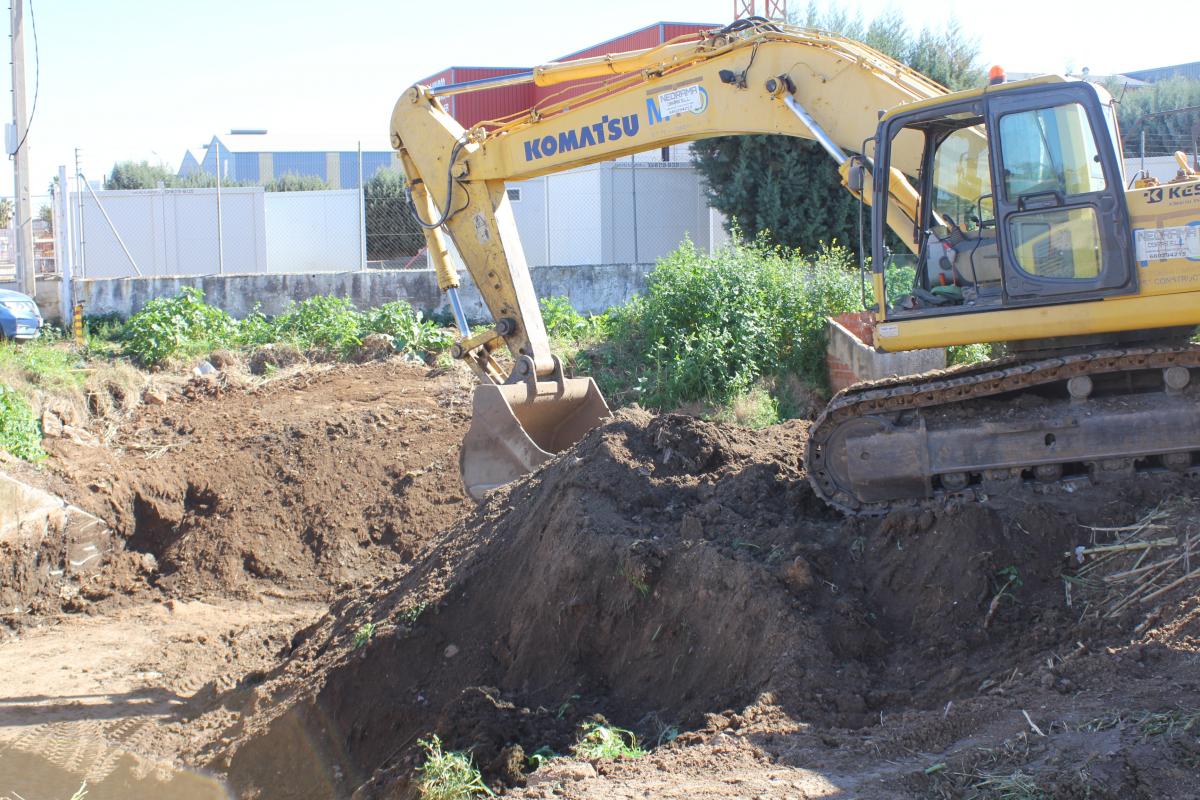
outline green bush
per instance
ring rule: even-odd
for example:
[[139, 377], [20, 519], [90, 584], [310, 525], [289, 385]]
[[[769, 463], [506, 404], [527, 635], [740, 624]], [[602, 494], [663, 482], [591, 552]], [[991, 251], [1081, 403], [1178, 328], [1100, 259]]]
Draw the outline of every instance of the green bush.
[[394, 301], [377, 307], [365, 313], [363, 333], [381, 333], [392, 337], [397, 351], [409, 351], [418, 356], [441, 351], [450, 346], [452, 338], [449, 334], [439, 329], [433, 321], [424, 318], [423, 313], [404, 301]]
[[576, 311], [567, 296], [553, 296], [540, 299], [539, 304], [548, 335], [553, 339], [571, 342], [578, 342], [604, 335], [608, 326], [608, 315], [593, 315], [585, 316]]
[[261, 312], [261, 304], [256, 303], [252, 311], [244, 318], [238, 322], [237, 330], [235, 336], [235, 344], [254, 347], [272, 343], [277, 340], [278, 334], [274, 322]]
[[275, 332], [279, 339], [291, 342], [302, 348], [316, 348], [344, 354], [361, 343], [362, 316], [349, 299], [332, 296], [314, 296], [294, 304], [273, 320]]
[[760, 240], [750, 243], [734, 243], [711, 255], [698, 251], [689, 241], [659, 263], [651, 274], [643, 297], [613, 317], [609, 324], [623, 351], [641, 367], [637, 382], [640, 403], [657, 408], [673, 408], [686, 403], [701, 402], [723, 405], [749, 392], [759, 377], [795, 373], [816, 386], [826, 385], [824, 354], [826, 343], [825, 316], [861, 308], [859, 281], [850, 252], [829, 246], [809, 260]]
[[156, 366], [175, 355], [194, 355], [221, 346], [254, 347], [277, 342], [289, 342], [303, 349], [316, 349], [343, 356], [354, 350], [368, 333], [382, 333], [393, 338], [397, 350], [409, 351], [421, 357], [448, 348], [453, 338], [405, 302], [393, 302], [362, 313], [346, 297], [316, 296], [294, 304], [277, 317], [266, 317], [258, 306], [240, 322], [223, 311], [205, 303], [202, 291], [188, 286], [176, 297], [152, 300], [119, 330], [126, 353], [145, 366]]
[[85, 336], [88, 340], [93, 340], [109, 342], [118, 342], [122, 340], [125, 334], [125, 322], [121, 316], [115, 312], [105, 313], [106, 314], [85, 316], [83, 321]]
[[993, 358], [993, 349], [991, 345], [986, 343], [952, 346], [946, 348], [947, 366], [977, 363]]
[[17, 392], [6, 385], [0, 384], [0, 449], [25, 460], [36, 461], [45, 458], [46, 454], [41, 445], [41, 427], [31, 408]]
[[129, 319], [124, 331], [125, 351], [144, 366], [157, 366], [172, 356], [221, 345], [233, 338], [238, 324], [224, 311], [205, 303], [203, 292], [193, 287], [185, 287], [178, 295], [168, 298], [155, 298]]

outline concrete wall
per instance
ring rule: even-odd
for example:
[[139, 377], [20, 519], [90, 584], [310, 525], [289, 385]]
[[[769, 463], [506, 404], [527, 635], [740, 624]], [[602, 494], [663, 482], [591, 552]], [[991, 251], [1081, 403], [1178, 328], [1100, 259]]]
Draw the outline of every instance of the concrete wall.
[[831, 388], [836, 392], [861, 381], [875, 380], [893, 375], [912, 375], [946, 367], [946, 352], [942, 348], [892, 353], [878, 352], [871, 345], [871, 330], [868, 312], [860, 312], [827, 319], [829, 338], [826, 358]]
[[[203, 289], [207, 301], [240, 318], [251, 312], [257, 302], [266, 315], [282, 313], [291, 304], [319, 294], [349, 297], [359, 308], [375, 307], [389, 301], [406, 300], [427, 313], [449, 314], [449, 308], [432, 270], [370, 270], [358, 272], [290, 274], [251, 274], [241, 275], [90, 279], [79, 282], [78, 294], [88, 315], [115, 313], [128, 317], [154, 298], [174, 295], [187, 286]], [[643, 289], [654, 264], [619, 264], [564, 267], [531, 267], [534, 285], [539, 297], [566, 295], [580, 313], [598, 313], [627, 301]], [[475, 286], [464, 272], [460, 294], [468, 317], [475, 322], [490, 322], [490, 317]]]

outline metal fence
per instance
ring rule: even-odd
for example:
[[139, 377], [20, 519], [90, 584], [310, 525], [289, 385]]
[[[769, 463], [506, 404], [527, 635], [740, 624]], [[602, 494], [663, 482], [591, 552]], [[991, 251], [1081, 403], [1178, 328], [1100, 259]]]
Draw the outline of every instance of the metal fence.
[[[58, 251], [68, 251], [73, 278], [344, 271], [428, 267], [424, 238], [407, 205], [400, 172], [383, 167], [352, 188], [279, 190], [279, 181], [255, 184], [225, 176], [219, 186], [210, 175], [208, 185], [108, 191], [88, 174], [60, 175], [67, 195], [34, 197], [36, 262], [39, 274], [59, 272]], [[527, 262], [534, 267], [652, 262], [675, 250], [686, 238], [705, 251], [726, 241], [722, 217], [710, 208], [687, 144], [507, 185], [507, 200], [516, 220]], [[11, 234], [0, 228], [0, 281], [12, 270]], [[194, 175], [188, 182], [205, 183]]]

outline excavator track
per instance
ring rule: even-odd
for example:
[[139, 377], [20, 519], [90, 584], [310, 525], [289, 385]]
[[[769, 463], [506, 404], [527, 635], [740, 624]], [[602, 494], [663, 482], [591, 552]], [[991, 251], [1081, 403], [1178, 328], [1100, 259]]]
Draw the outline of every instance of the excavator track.
[[913, 508], [955, 497], [979, 498], [1039, 487], [1123, 481], [1142, 471], [1165, 470], [1188, 474], [1200, 473], [1200, 347], [1190, 345], [1119, 348], [1025, 360], [1009, 358], [919, 375], [857, 384], [837, 394], [811, 428], [805, 462], [811, 483], [821, 498], [849, 515], [880, 515], [899, 508]]

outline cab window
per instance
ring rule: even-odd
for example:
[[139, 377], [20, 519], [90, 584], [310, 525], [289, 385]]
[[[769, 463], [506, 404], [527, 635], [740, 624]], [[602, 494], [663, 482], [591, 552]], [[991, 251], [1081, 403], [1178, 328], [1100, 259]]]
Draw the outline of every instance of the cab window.
[[920, 133], [925, 143], [926, 179], [919, 175], [908, 179], [915, 190], [919, 186], [924, 197], [918, 205], [909, 254], [892, 252], [883, 272], [889, 314], [902, 316], [907, 313], [926, 314], [931, 307], [949, 313], [975, 305], [983, 293], [998, 292], [1002, 281], [996, 236], [991, 164], [987, 129], [977, 109], [915, 121], [900, 130]]
[[[1008, 200], [1019, 202], [1037, 195], [1058, 195], [1054, 205], [1066, 202], [1068, 197], [1104, 191], [1106, 184], [1095, 141], [1085, 109], [1078, 102], [1002, 115], [999, 125], [1005, 192]], [[1098, 275], [1101, 265], [1101, 239], [1097, 215], [1093, 207], [1083, 206], [1071, 208], [1049, 208], [1014, 214], [1008, 218], [1008, 228], [1018, 268], [1030, 276], [1092, 282]]]
[[1001, 117], [999, 125], [1001, 149], [1004, 166], [1004, 189], [1009, 200], [1028, 195], [1055, 192], [1067, 196], [1103, 191], [1106, 185], [1096, 145], [1085, 109], [1078, 102], [1009, 114]]

